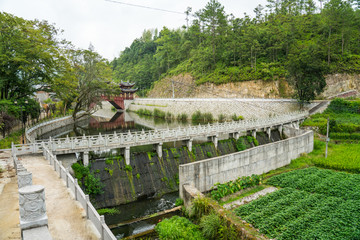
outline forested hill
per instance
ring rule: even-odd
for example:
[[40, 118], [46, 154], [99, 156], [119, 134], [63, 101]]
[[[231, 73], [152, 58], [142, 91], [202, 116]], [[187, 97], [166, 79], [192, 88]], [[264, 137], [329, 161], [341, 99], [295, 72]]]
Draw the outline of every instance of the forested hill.
[[290, 63], [295, 61], [300, 54], [315, 55], [307, 58], [315, 64], [324, 66], [324, 73], [360, 73], [360, 18], [359, 1], [353, 1], [332, 0], [328, 1], [298, 0], [268, 0], [266, 7], [259, 5], [254, 11], [256, 15], [253, 19], [247, 15], [242, 18], [235, 18], [232, 14], [224, 13], [224, 8], [217, 0], [211, 0], [204, 8], [193, 14], [194, 19], [189, 25], [175, 30], [164, 28], [160, 31], [154, 30], [145, 30], [142, 36], [137, 39], [116, 58], [112, 62], [114, 78], [120, 80], [128, 80], [136, 83], [140, 89], [149, 89], [152, 83], [168, 75], [177, 75], [183, 73], [190, 73], [196, 80], [198, 84], [209, 82], [218, 84], [230, 82], [261, 79], [266, 80], [285, 78], [289, 70]]

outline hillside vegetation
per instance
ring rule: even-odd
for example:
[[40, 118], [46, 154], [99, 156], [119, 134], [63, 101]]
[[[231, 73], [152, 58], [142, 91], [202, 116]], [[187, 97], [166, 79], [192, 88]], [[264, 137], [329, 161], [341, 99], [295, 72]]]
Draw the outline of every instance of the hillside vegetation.
[[[161, 31], [155, 30], [147, 30], [117, 57], [112, 61], [113, 77], [118, 80], [127, 80], [135, 82], [140, 89], [149, 89], [153, 83], [167, 76], [173, 76], [186, 73], [190, 73], [195, 79], [197, 84], [210, 83], [218, 84], [261, 79], [268, 81], [287, 78], [288, 74], [296, 74], [295, 78], [308, 77], [309, 72], [325, 74], [332, 73], [360, 73], [360, 44], [358, 37], [360, 11], [355, 1], [330, 0], [325, 3], [321, 1], [304, 0], [282, 0], [278, 1], [268, 0], [266, 7], [259, 5], [254, 11], [256, 15], [253, 19], [248, 14], [241, 18], [237, 18], [230, 14], [225, 13], [224, 8], [217, 0], [211, 0], [204, 8], [194, 13], [192, 22], [187, 26], [173, 30], [164, 27]], [[321, 92], [326, 82], [320, 79], [318, 84], [310, 87]], [[304, 87], [309, 89], [309, 83]]]

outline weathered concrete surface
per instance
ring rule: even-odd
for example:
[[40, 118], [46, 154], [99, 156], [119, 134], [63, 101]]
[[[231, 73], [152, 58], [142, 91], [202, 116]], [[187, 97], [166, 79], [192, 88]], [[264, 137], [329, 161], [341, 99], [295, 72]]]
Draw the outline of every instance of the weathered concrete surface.
[[21, 239], [21, 234], [19, 224], [19, 204], [18, 197], [17, 178], [13, 176], [10, 181], [5, 185], [1, 194], [0, 195], [0, 239], [5, 240], [11, 239], [13, 240], [17, 239]]
[[45, 187], [46, 209], [47, 209], [48, 223], [49, 230], [53, 239], [99, 239], [98, 233], [93, 230], [94, 226], [90, 221], [86, 219], [84, 209], [80, 207], [80, 204], [77, 204], [70, 194], [63, 181], [58, 177], [56, 173], [49, 164], [42, 156], [32, 155], [30, 156], [24, 156], [20, 157], [23, 164], [33, 175], [33, 184], [42, 185]]
[[239, 152], [193, 163], [184, 164], [179, 167], [180, 196], [183, 198], [182, 185], [187, 184], [192, 185], [202, 192], [208, 191], [216, 182], [224, 183], [242, 176], [248, 176], [254, 174], [261, 174], [269, 171], [289, 164], [291, 160], [297, 158], [302, 153], [308, 153], [312, 151], [314, 138], [312, 130], [307, 132], [301, 130], [297, 130], [300, 135], [276, 142], [260, 146]]
[[47, 226], [42, 226], [44, 227], [39, 227], [30, 229], [23, 231], [23, 239], [26, 240], [52, 240], [52, 238], [50, 234]]
[[10, 239], [20, 239], [21, 234], [19, 224], [19, 204], [18, 197], [17, 178], [15, 175], [15, 170], [13, 170], [13, 164], [10, 158], [11, 154], [10, 151], [0, 152], [0, 167], [2, 170], [0, 174], [0, 238], [5, 240]]
[[232, 209], [244, 204], [252, 201], [260, 197], [272, 192], [276, 191], [278, 189], [275, 187], [269, 187], [260, 191], [248, 196], [244, 197], [240, 199], [224, 205], [222, 206], [226, 209]]

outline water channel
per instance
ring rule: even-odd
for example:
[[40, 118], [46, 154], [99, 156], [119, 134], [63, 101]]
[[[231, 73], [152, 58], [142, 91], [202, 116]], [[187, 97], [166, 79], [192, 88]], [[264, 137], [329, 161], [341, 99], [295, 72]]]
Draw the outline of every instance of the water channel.
[[[146, 117], [141, 117], [134, 113], [122, 112], [115, 112], [108, 108], [99, 111], [93, 116], [78, 123], [79, 124], [64, 127], [45, 134], [38, 139], [56, 138], [80, 136], [84, 134], [86, 135], [111, 134], [115, 132], [122, 133], [153, 129], [159, 129], [181, 127], [188, 126], [192, 122], [175, 121], [168, 121]], [[119, 213], [114, 215], [105, 215], [106, 223], [110, 226], [121, 225], [123, 226], [111, 228], [114, 233], [118, 239], [140, 233], [147, 230], [154, 228], [157, 218], [144, 221], [137, 221], [133, 222], [132, 220], [137, 219], [166, 210], [171, 209], [175, 207], [175, 201], [178, 197], [178, 190], [172, 192], [160, 195], [150, 195], [139, 199], [130, 203], [117, 205], [112, 207], [117, 209]], [[90, 160], [95, 160], [95, 164], [104, 164], [106, 158], [110, 155], [120, 155], [120, 149], [113, 149], [108, 151], [94, 152], [90, 156]], [[71, 169], [71, 165], [80, 160], [81, 160], [81, 154], [70, 154], [66, 155], [58, 155], [58, 159], [62, 162], [65, 167]], [[131, 151], [133, 154], [137, 152], [141, 153], [153, 151], [151, 144], [146, 146], [132, 147]], [[169, 143], [164, 143], [163, 148], [166, 149], [181, 147], [182, 142], [173, 142]], [[194, 144], [204, 143], [207, 139], [194, 140]], [[129, 224], [121, 224], [121, 223], [132, 222]]]
[[[178, 165], [211, 157], [226, 154], [237, 151], [229, 140], [219, 141], [218, 150], [209, 144], [204, 144], [208, 139], [194, 139], [192, 155], [185, 149], [182, 142], [163, 143], [163, 148], [165, 156], [161, 159], [157, 158], [152, 145], [131, 147], [131, 163], [132, 169], [130, 173], [125, 170], [124, 160], [120, 158], [122, 149], [114, 149], [90, 153], [91, 168], [97, 171], [104, 186], [104, 194], [91, 201], [95, 207], [100, 208], [107, 207], [116, 208], [119, 213], [114, 215], [105, 215], [105, 221], [111, 227], [113, 232], [119, 239], [146, 231], [154, 227], [158, 218], [154, 218], [143, 221], [137, 221], [137, 219], [175, 207], [175, 201], [178, 197]], [[78, 123], [75, 127], [70, 125], [53, 131], [41, 136], [41, 139], [79, 136], [84, 135], [112, 134], [113, 132], [122, 133], [153, 129], [163, 129], [189, 126], [191, 122], [168, 121], [151, 118], [141, 117], [134, 113], [122, 112], [113, 112], [109, 106], [100, 110], [94, 115]], [[66, 168], [71, 168], [71, 164], [81, 161], [81, 154], [59, 155], [58, 158]], [[281, 135], [276, 134], [274, 141], [279, 140]], [[228, 138], [228, 136], [219, 136], [219, 140]], [[260, 144], [266, 143], [266, 136]]]

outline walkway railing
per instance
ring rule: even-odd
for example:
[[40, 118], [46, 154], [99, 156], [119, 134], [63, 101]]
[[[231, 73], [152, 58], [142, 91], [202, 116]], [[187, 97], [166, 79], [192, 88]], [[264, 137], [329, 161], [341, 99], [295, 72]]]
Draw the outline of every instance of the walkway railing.
[[92, 204], [89, 199], [89, 195], [86, 195], [78, 184], [77, 179], [74, 179], [66, 168], [57, 159], [52, 153], [45, 145], [44, 142], [42, 148], [44, 156], [54, 168], [54, 169], [59, 175], [59, 177], [65, 181], [66, 185], [73, 193], [75, 197], [75, 200], [79, 201], [86, 212], [87, 219], [89, 219], [94, 225], [101, 235], [101, 239], [106, 240], [115, 240], [117, 239], [111, 231], [105, 222], [104, 216], [102, 215], [100, 216]]
[[66, 149], [73, 152], [91, 148], [112, 148], [132, 146], [151, 144], [163, 142], [178, 141], [199, 137], [218, 136], [216, 135], [222, 134], [239, 133], [252, 130], [258, 130], [291, 123], [299, 121], [305, 118], [308, 114], [308, 112], [304, 111], [302, 112], [296, 112], [264, 119], [255, 119], [218, 123], [205, 125], [191, 126], [183, 128], [180, 127], [175, 129], [165, 129], [145, 131], [122, 133], [118, 133], [102, 135], [103, 134], [78, 137], [50, 139], [47, 141], [35, 141], [29, 144], [24, 144], [14, 145], [13, 149], [19, 154], [23, 154], [41, 152], [43, 149], [42, 142], [52, 151], [58, 151], [62, 149]]

